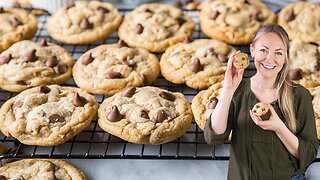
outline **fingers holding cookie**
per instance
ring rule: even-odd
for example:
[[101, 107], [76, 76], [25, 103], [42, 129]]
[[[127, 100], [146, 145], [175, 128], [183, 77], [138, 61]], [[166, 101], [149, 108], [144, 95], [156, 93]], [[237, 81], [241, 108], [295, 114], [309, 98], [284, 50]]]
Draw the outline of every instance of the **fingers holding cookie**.
[[246, 69], [249, 65], [250, 62], [249, 61], [248, 54], [244, 53], [240, 53], [242, 52], [235, 54], [234, 59], [234, 63], [233, 61], [234, 66], [238, 69]]

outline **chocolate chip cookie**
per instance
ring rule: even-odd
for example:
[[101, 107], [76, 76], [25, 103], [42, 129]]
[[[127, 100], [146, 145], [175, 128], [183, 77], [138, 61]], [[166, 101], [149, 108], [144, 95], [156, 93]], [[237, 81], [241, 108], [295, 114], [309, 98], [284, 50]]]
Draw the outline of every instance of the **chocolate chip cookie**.
[[195, 28], [195, 24], [190, 17], [185, 14], [179, 9], [169, 5], [153, 3], [154, 4], [145, 4], [138, 7], [131, 12], [127, 14], [124, 20], [119, 29], [119, 37], [131, 46], [137, 47], [141, 47], [153, 52], [164, 52], [168, 47], [173, 45], [179, 42], [183, 42], [187, 38], [191, 36]]
[[223, 42], [217, 40], [207, 39], [201, 39], [193, 41], [192, 43], [180, 43], [167, 49], [161, 58], [160, 64], [161, 70], [162, 75], [169, 81], [176, 84], [181, 84], [186, 83], [189, 87], [197, 89], [200, 88], [207, 88], [211, 85], [221, 81], [224, 79], [224, 74], [226, 70], [228, 58], [235, 49]]
[[72, 44], [83, 44], [97, 41], [105, 38], [117, 30], [122, 20], [121, 14], [119, 12], [112, 4], [104, 2], [94, 1], [76, 1], [75, 3], [62, 8], [54, 14], [48, 20], [47, 26], [47, 30], [51, 37], [56, 40], [62, 42]]
[[233, 61], [234, 66], [238, 69], [244, 69], [248, 67], [250, 62], [248, 56], [248, 54], [244, 53], [238, 53], [234, 55], [234, 63]]
[[28, 88], [40, 85], [56, 84], [60, 84], [68, 80], [71, 75], [72, 68], [74, 61], [70, 53], [66, 49], [62, 47], [52, 43], [48, 43], [44, 38], [39, 42], [35, 42], [27, 40], [21, 41], [13, 45], [8, 49], [0, 54], [0, 87], [3, 89], [14, 92], [19, 92]]
[[73, 68], [73, 77], [77, 85], [81, 88], [95, 94], [108, 95], [112, 95], [122, 90], [127, 87], [134, 87], [153, 84], [160, 72], [159, 62], [156, 56], [141, 48], [133, 48], [127, 47], [121, 39], [118, 44], [102, 45], [90, 50], [81, 56]]
[[201, 130], [203, 130], [206, 122], [215, 108], [219, 100], [219, 92], [222, 87], [222, 83], [216, 83], [208, 88], [207, 90], [203, 90], [201, 91], [193, 98], [191, 106], [194, 118], [197, 124]]
[[149, 87], [136, 88], [132, 87], [126, 89], [103, 101], [98, 111], [99, 120], [98, 121], [100, 127], [109, 133], [119, 137], [129, 142], [143, 144], [162, 144], [173, 140], [179, 137], [185, 133], [191, 124], [192, 120], [192, 114], [190, 104], [182, 93], [175, 93], [155, 87]]
[[252, 113], [257, 116], [262, 117], [262, 116], [267, 114], [269, 110], [269, 108], [268, 104], [261, 102], [257, 102], [259, 103], [256, 103], [252, 109]]
[[209, 0], [203, 2], [201, 10], [199, 14], [200, 25], [202, 32], [211, 38], [217, 39], [229, 43], [227, 44], [238, 45], [249, 44], [260, 27], [262, 25], [268, 23], [273, 23], [276, 19], [276, 15], [264, 4], [260, 1], [236, 0], [219, 0], [209, 1]]
[[313, 97], [313, 98], [312, 102], [315, 115], [316, 124], [317, 134], [318, 139], [320, 140], [320, 86], [319, 86], [315, 88], [313, 88], [309, 90], [311, 94]]
[[289, 74], [290, 78], [296, 83], [298, 83], [309, 89], [320, 85], [320, 45], [315, 44], [311, 43], [306, 43], [298, 39], [294, 39], [294, 40], [290, 42], [290, 49], [289, 53], [290, 63], [289, 69], [290, 67]]
[[1, 52], [7, 49], [13, 44], [21, 40], [26, 39], [30, 39], [36, 34], [37, 30], [37, 18], [33, 15], [22, 9], [14, 8], [6, 8], [0, 7], [0, 20], [1, 24], [0, 29], [0, 52]]
[[320, 44], [320, 24], [319, 26], [320, 18], [320, 5], [316, 3], [309, 2], [303, 1], [297, 1], [299, 2], [292, 3], [288, 5], [281, 10], [279, 14], [278, 23], [285, 28], [289, 35], [290, 39], [294, 39], [297, 38], [302, 40], [305, 42], [312, 42]]
[[27, 145], [54, 146], [65, 142], [79, 133], [89, 125], [91, 121], [95, 116], [98, 108], [98, 104], [94, 96], [78, 88], [70, 87], [64, 87], [56, 85], [49, 86], [39, 86], [24, 91], [4, 103], [0, 110], [0, 128], [4, 135], [13, 137], [17, 139], [22, 143]]
[[66, 162], [62, 160], [54, 159], [24, 159], [4, 165], [4, 166], [0, 167], [0, 179], [46, 179], [51, 180], [62, 179], [66, 180], [70, 179], [85, 180], [86, 178], [82, 171], [78, 169]]

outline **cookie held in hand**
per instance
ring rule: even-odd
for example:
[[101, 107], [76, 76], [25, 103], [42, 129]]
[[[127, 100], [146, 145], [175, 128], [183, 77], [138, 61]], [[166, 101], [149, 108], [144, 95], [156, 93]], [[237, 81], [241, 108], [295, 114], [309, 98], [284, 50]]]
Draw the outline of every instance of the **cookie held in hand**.
[[246, 69], [249, 65], [249, 61], [248, 54], [244, 53], [237, 53], [234, 57], [234, 66], [238, 69]]
[[256, 103], [252, 109], [252, 113], [257, 116], [258, 116], [263, 120], [267, 120], [269, 119], [271, 114], [270, 113], [268, 104], [262, 102], [258, 102], [257, 105]]

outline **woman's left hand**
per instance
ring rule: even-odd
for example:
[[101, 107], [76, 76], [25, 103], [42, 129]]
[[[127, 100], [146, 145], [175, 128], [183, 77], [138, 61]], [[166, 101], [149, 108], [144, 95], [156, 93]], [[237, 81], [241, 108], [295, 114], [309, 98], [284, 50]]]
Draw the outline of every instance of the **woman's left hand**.
[[276, 132], [282, 129], [285, 125], [279, 117], [272, 106], [269, 104], [268, 103], [270, 113], [271, 113], [269, 120], [263, 120], [258, 116], [254, 115], [250, 109], [250, 115], [255, 124], [262, 128], [262, 129]]

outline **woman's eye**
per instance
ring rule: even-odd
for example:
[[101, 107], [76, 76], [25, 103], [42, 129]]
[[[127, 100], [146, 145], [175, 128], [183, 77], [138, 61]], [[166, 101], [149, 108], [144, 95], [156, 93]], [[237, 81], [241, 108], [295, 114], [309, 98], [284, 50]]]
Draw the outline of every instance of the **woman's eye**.
[[260, 49], [261, 52], [265, 53], [268, 52], [264, 49]]
[[280, 52], [276, 52], [276, 55], [282, 56], [282, 53]]

